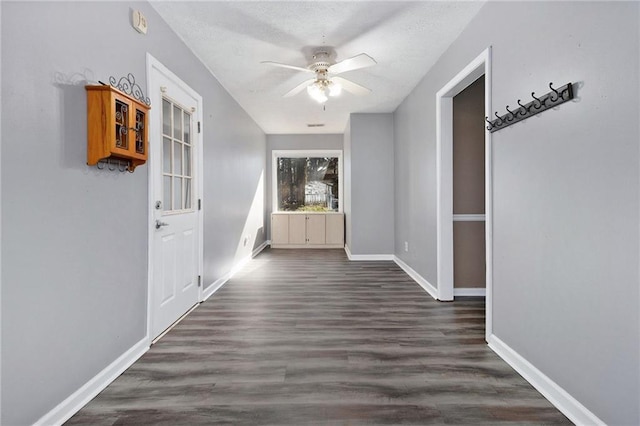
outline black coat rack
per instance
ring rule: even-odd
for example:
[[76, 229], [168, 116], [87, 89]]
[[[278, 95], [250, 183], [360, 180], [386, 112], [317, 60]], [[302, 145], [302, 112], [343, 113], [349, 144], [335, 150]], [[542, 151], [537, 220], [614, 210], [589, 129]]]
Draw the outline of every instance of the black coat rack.
[[531, 93], [533, 100], [523, 106], [519, 98], [517, 102], [520, 107], [512, 112], [509, 108], [509, 105], [506, 106], [507, 113], [499, 117], [496, 111], [495, 113], [496, 119], [492, 120], [485, 116], [485, 120], [489, 125], [486, 129], [493, 133], [539, 113], [573, 99], [574, 96], [572, 83], [568, 83], [558, 89], [553, 89], [553, 83], [549, 82], [549, 88], [552, 90], [538, 99], [535, 95], [535, 91]]

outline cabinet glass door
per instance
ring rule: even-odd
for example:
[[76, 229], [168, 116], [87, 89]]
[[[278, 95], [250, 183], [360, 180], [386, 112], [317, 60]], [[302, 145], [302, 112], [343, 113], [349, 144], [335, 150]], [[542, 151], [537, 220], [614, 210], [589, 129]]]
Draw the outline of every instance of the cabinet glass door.
[[145, 112], [137, 108], [135, 110], [135, 150], [137, 154], [145, 155], [146, 147], [145, 141], [147, 140], [146, 135], [147, 130], [144, 125], [146, 116]]
[[126, 150], [128, 149], [128, 138], [129, 118], [128, 105], [120, 100], [116, 98], [115, 101], [115, 144], [116, 148], [120, 148]]

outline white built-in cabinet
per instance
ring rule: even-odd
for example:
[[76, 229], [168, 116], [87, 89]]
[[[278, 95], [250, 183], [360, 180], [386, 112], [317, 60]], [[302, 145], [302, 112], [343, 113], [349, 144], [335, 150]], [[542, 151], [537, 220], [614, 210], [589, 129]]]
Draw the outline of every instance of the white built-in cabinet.
[[271, 220], [271, 248], [344, 248], [344, 214], [340, 213], [311, 213], [289, 212], [272, 213]]

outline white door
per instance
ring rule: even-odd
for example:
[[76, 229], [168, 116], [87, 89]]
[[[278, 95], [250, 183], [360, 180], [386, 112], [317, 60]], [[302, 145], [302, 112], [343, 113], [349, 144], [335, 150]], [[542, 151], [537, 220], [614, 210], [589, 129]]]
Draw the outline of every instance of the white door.
[[152, 103], [150, 130], [151, 157], [150, 166], [150, 190], [151, 198], [150, 231], [152, 235], [150, 240], [150, 334], [152, 339], [158, 336], [201, 300], [200, 283], [202, 258], [201, 241], [200, 198], [201, 166], [199, 161], [201, 142], [198, 126], [199, 108], [201, 108], [201, 98], [163, 67], [157, 64], [151, 67], [150, 88]]

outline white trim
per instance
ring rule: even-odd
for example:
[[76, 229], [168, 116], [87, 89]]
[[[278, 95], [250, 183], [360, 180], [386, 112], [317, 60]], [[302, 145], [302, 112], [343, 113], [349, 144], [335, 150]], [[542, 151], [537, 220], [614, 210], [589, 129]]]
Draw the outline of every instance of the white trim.
[[232, 267], [230, 271], [218, 279], [208, 286], [203, 291], [203, 295], [202, 300], [203, 302], [209, 298], [225, 284], [243, 267], [253, 258], [265, 249], [270, 244], [270, 240], [265, 240], [261, 245], [254, 249], [251, 255], [244, 258], [239, 261]]
[[[147, 297], [147, 338], [150, 343], [153, 338], [152, 324], [153, 288], [154, 234], [151, 230], [154, 222], [154, 207], [155, 203], [153, 189], [157, 183], [151, 165], [152, 158], [155, 150], [149, 149], [147, 166], [148, 172], [148, 274]], [[195, 188], [196, 199], [200, 199], [202, 204], [202, 210], [195, 210], [198, 217], [198, 275], [203, 276], [204, 266], [204, 194], [203, 190], [204, 182], [204, 156], [203, 143], [204, 129], [201, 127], [201, 133], [193, 132], [193, 141], [197, 154], [196, 175], [193, 180]], [[197, 105], [194, 115], [197, 122], [203, 123], [203, 99], [200, 95], [149, 53], [147, 51], [146, 60], [147, 93], [153, 101], [156, 92], [151, 90], [152, 81], [156, 80], [153, 76], [154, 70], [163, 75], [183, 91], [195, 100]], [[154, 114], [149, 114], [149, 127], [153, 129]], [[198, 291], [198, 301], [204, 300], [202, 286]], [[156, 102], [156, 108], [161, 108], [160, 102]], [[151, 146], [151, 140], [148, 145]]]
[[348, 246], [345, 243], [344, 248], [346, 253], [349, 260], [352, 261], [390, 261], [394, 260], [395, 255], [391, 254], [378, 254], [356, 255], [352, 254]]
[[[453, 300], [454, 296], [453, 277], [453, 215], [452, 148], [452, 114], [453, 97], [482, 75], [485, 75], [485, 115], [490, 115], [491, 107], [491, 47], [488, 47], [443, 87], [436, 93], [436, 135], [437, 139], [436, 152], [437, 194], [437, 254], [438, 300]], [[491, 133], [485, 130], [485, 233], [486, 255], [486, 339], [492, 334], [492, 261], [493, 257], [492, 246], [492, 186]]]
[[321, 150], [272, 150], [272, 172], [271, 183], [272, 205], [272, 213], [294, 213], [292, 212], [282, 212], [277, 210], [278, 203], [277, 184], [277, 158], [285, 156], [290, 158], [311, 157], [337, 157], [339, 162], [338, 167], [339, 171], [338, 188], [338, 213], [344, 213], [343, 206], [344, 200], [343, 193], [344, 183], [343, 150], [338, 150], [325, 149]]
[[34, 423], [34, 425], [61, 425], [70, 418], [92, 399], [96, 396], [136, 361], [149, 349], [149, 343], [146, 336], [128, 350], [100, 372], [58, 405]]
[[270, 240], [265, 240], [262, 244], [253, 250], [252, 253], [251, 257], [253, 258], [257, 256], [259, 254], [266, 248], [269, 246], [270, 246], [271, 242]]
[[457, 296], [463, 296], [482, 297], [486, 297], [486, 288], [454, 288], [454, 297]]
[[438, 300], [437, 293], [438, 295], [437, 289], [432, 285], [424, 278], [404, 262], [396, 256], [394, 256], [393, 261], [401, 268], [418, 284], [430, 295], [435, 299]]
[[352, 260], [352, 255], [350, 250], [347, 244], [345, 243], [344, 249], [347, 256], [349, 260]]
[[490, 348], [512, 367], [560, 411], [571, 420], [574, 424], [581, 425], [605, 425], [605, 423], [556, 383], [500, 339], [492, 334], [487, 340]]
[[382, 254], [360, 255], [354, 255], [352, 254], [350, 258], [351, 261], [393, 261], [395, 255], [391, 254]]
[[485, 221], [486, 215], [484, 214], [453, 214], [451, 219], [455, 222], [466, 222], [470, 221], [474, 222], [479, 221]]

